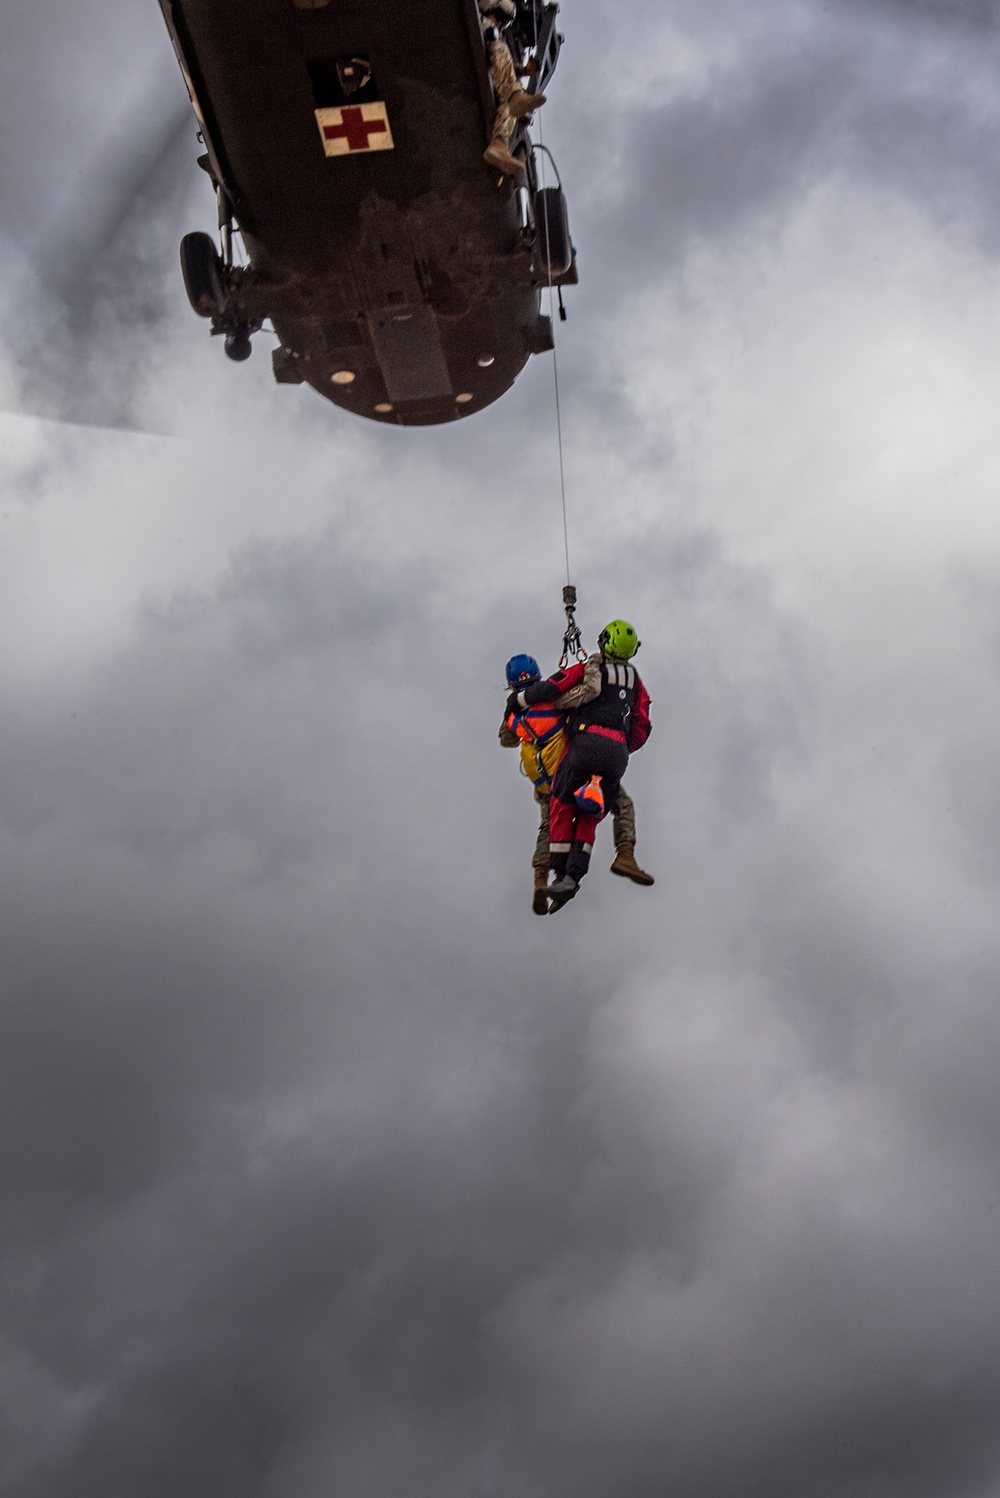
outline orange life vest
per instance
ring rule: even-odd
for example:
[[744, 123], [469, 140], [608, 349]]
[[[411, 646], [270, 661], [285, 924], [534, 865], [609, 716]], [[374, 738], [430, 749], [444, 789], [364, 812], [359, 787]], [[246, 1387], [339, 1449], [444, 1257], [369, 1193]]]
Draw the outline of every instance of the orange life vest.
[[523, 741], [542, 746], [564, 726], [564, 715], [553, 711], [550, 704], [542, 704], [526, 708], [523, 713], [510, 715], [506, 726]]
[[566, 737], [564, 727], [564, 715], [553, 711], [549, 703], [526, 708], [523, 714], [510, 714], [505, 726], [521, 740], [522, 771], [531, 781], [539, 794], [545, 795], [550, 792], [553, 776], [566, 750]]

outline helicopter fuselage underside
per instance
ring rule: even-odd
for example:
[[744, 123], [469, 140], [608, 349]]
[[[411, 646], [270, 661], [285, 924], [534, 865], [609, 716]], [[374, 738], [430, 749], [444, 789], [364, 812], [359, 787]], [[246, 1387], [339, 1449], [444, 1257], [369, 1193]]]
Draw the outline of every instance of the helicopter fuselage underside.
[[[253, 324], [270, 317], [281, 343], [274, 360], [278, 381], [308, 384], [338, 405], [374, 419], [406, 425], [436, 424], [483, 408], [509, 389], [532, 351], [547, 345], [539, 288], [515, 190], [482, 162], [494, 108], [476, 0], [421, 0], [420, 6], [345, 0], [303, 9], [291, 0], [160, 0], [202, 127], [212, 175], [228, 197], [252, 263], [233, 278], [226, 315]], [[353, 58], [369, 63], [371, 77], [358, 93], [340, 92]], [[375, 97], [381, 107], [360, 108]]]

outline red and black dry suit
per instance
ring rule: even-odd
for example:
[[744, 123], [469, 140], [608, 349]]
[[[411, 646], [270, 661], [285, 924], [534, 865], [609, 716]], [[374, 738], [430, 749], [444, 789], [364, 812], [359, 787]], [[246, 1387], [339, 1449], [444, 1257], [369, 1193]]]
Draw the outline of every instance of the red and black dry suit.
[[605, 808], [614, 807], [630, 752], [643, 747], [652, 729], [649, 716], [650, 698], [633, 665], [597, 655], [524, 689], [520, 696], [526, 706], [552, 700], [590, 678], [595, 695], [581, 707], [567, 714], [566, 725], [571, 744], [555, 775], [550, 798], [550, 866], [560, 878], [565, 872], [579, 883], [587, 871], [596, 831], [596, 820], [578, 808], [574, 795], [595, 774], [601, 775]]

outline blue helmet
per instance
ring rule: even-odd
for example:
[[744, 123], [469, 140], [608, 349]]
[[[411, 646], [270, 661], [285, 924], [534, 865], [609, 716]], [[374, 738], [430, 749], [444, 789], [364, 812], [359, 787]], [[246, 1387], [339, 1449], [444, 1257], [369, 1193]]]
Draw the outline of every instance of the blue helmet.
[[540, 679], [541, 673], [537, 662], [532, 656], [525, 654], [519, 654], [512, 657], [508, 662], [506, 668], [506, 675], [508, 687], [512, 688]]

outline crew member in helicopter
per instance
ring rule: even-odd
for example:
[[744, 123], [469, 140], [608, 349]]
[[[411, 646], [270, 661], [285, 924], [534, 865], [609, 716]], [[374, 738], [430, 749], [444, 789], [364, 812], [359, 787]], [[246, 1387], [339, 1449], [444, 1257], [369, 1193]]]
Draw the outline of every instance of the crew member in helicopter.
[[[490, 141], [484, 152], [484, 159], [489, 166], [515, 178], [524, 176], [524, 165], [510, 151], [509, 142], [518, 119], [540, 107], [547, 99], [542, 93], [530, 94], [524, 89], [509, 46], [502, 33], [517, 17], [516, 0], [478, 0], [489, 59], [491, 80], [498, 101]], [[533, 71], [537, 64], [532, 65], [524, 71]]]
[[510, 692], [506, 710], [514, 715], [544, 704], [555, 705], [563, 695], [582, 685], [588, 700], [565, 715], [570, 744], [554, 775], [550, 796], [550, 867], [556, 878], [546, 891], [551, 914], [575, 896], [588, 870], [597, 824], [607, 809], [615, 804], [630, 753], [642, 747], [650, 736], [650, 698], [631, 661], [640, 644], [633, 626], [620, 618], [607, 625], [598, 638], [598, 650], [585, 661]]
[[[589, 680], [582, 680], [552, 702], [505, 714], [498, 735], [502, 747], [521, 748], [522, 771], [532, 782], [540, 813], [538, 832], [532, 862], [534, 873], [533, 911], [543, 916], [548, 910], [547, 884], [550, 865], [550, 795], [555, 774], [568, 748], [565, 728], [566, 714], [594, 699], [600, 689], [600, 675], [592, 670]], [[634, 802], [622, 786], [611, 808], [616, 855], [610, 871], [645, 887], [654, 884], [654, 877], [643, 870], [635, 860], [636, 831]], [[529, 655], [512, 656], [506, 667], [507, 684], [512, 693], [542, 680], [538, 663]]]

